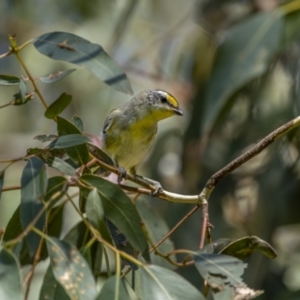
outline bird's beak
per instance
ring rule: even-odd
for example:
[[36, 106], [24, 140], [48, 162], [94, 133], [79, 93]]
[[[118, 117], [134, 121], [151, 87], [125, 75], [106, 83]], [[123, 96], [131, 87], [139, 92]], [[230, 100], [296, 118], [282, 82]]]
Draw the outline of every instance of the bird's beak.
[[173, 108], [174, 113], [181, 116], [183, 115], [183, 111], [179, 108]]

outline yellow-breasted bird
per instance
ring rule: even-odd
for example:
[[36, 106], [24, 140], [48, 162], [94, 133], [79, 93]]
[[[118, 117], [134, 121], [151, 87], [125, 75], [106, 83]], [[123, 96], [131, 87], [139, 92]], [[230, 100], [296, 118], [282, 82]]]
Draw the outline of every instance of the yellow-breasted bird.
[[162, 120], [175, 115], [183, 115], [182, 111], [179, 107], [177, 100], [170, 94], [164, 91], [158, 90], [146, 90], [141, 92], [119, 107], [111, 111], [105, 121], [102, 133], [102, 147], [105, 152], [108, 153], [115, 162], [122, 170], [127, 170], [131, 175], [136, 175], [136, 170], [138, 166], [145, 158], [153, 146], [157, 130], [157, 123]]

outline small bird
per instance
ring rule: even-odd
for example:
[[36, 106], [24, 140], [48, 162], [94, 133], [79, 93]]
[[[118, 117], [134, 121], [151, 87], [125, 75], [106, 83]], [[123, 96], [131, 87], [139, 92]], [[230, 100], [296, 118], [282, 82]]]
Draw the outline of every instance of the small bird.
[[126, 170], [132, 175], [136, 175], [136, 170], [140, 163], [144, 160], [151, 149], [154, 143], [157, 130], [157, 125], [159, 121], [175, 115], [183, 115], [182, 111], [179, 107], [177, 100], [170, 94], [161, 90], [145, 90], [138, 94], [128, 101], [119, 107], [111, 111], [105, 121], [102, 132], [102, 148], [115, 162], [117, 166]]

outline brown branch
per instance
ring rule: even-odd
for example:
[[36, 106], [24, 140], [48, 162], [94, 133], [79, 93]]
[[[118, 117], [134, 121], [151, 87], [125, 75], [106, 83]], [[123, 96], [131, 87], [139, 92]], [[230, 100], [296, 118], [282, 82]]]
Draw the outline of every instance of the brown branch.
[[154, 250], [158, 248], [159, 244], [160, 245], [176, 231], [183, 223], [184, 222], [194, 213], [198, 210], [200, 206], [197, 205], [180, 220], [168, 233], [166, 236], [165, 236], [157, 243], [150, 249], [149, 253], [153, 252]]
[[211, 189], [217, 185], [218, 181], [232, 172], [240, 166], [258, 154], [277, 139], [291, 130], [300, 125], [300, 115], [298, 117], [288, 122], [277, 129], [268, 135], [250, 149], [246, 152], [228, 164], [220, 170], [213, 175], [211, 177], [206, 183], [205, 186], [206, 188]]

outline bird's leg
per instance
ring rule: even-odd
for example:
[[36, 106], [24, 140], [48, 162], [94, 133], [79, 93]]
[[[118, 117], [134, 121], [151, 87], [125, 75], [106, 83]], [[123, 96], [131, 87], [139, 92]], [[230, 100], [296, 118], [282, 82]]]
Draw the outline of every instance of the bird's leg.
[[156, 190], [151, 192], [151, 196], [155, 197], [159, 195], [162, 191], [163, 193], [163, 189], [160, 183], [161, 182], [156, 181], [146, 177], [136, 174], [135, 173], [135, 177], [137, 177], [143, 180], [147, 183], [149, 183], [153, 185], [154, 185], [155, 189]]
[[118, 182], [119, 183], [121, 183], [123, 179], [127, 179], [127, 172], [124, 168], [119, 166], [118, 169], [119, 169]]

